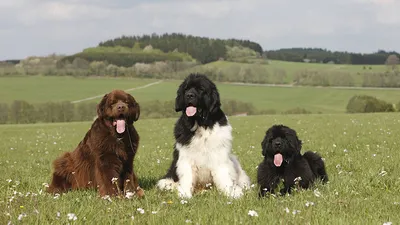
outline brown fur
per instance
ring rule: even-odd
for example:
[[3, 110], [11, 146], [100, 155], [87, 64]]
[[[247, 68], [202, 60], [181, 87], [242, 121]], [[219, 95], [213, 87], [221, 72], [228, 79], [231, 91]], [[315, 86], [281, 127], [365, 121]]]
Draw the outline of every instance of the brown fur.
[[[53, 162], [54, 171], [52, 181], [47, 191], [51, 193], [59, 193], [66, 192], [70, 190], [93, 188], [99, 191], [100, 196], [110, 195], [111, 196], [119, 195], [131, 191], [141, 198], [144, 194], [143, 190], [139, 187], [138, 180], [133, 167], [133, 162], [138, 146], [139, 136], [133, 124], [139, 117], [140, 113], [140, 109], [139, 105], [131, 95], [120, 90], [115, 90], [105, 95], [97, 107], [98, 118], [94, 122], [82, 141], [81, 141], [73, 152], [67, 152]], [[121, 134], [117, 133], [113, 121], [123, 114], [125, 121], [125, 132]], [[112, 182], [112, 178], [118, 178], [117, 182]]]

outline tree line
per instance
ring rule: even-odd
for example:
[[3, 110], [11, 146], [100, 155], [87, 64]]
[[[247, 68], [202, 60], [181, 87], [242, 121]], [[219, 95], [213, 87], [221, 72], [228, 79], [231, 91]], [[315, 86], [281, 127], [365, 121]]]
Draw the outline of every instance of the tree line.
[[381, 65], [385, 64], [387, 60], [390, 55], [395, 55], [398, 57], [400, 57], [399, 53], [392, 51], [388, 51], [380, 50], [376, 52], [366, 54], [346, 52], [336, 51], [330, 51], [325, 49], [317, 48], [287, 48], [285, 49], [273, 50], [265, 51], [264, 54], [268, 59], [277, 60], [296, 62], [304, 62], [327, 63], [343, 64], [364, 65]]
[[137, 45], [142, 48], [149, 45], [164, 52], [168, 52], [177, 51], [187, 53], [203, 64], [219, 60], [221, 58], [226, 58], [227, 51], [226, 46], [234, 47], [235, 46], [241, 46], [249, 48], [262, 55], [263, 50], [260, 44], [248, 40], [228, 39], [216, 39], [205, 37], [181, 34], [182, 33], [174, 33], [170, 34], [166, 33], [161, 35], [154, 34], [150, 35], [134, 36], [124, 36], [109, 40], [99, 43], [99, 46], [105, 46], [109, 47], [122, 46], [132, 48]]

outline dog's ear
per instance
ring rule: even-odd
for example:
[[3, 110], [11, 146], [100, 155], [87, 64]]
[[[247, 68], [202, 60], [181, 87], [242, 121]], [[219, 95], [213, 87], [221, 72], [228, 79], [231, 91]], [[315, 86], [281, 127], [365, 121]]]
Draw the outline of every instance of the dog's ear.
[[140, 115], [140, 106], [139, 104], [132, 95], [128, 94], [127, 93], [129, 101], [129, 102], [133, 107], [133, 112], [134, 110], [133, 120], [136, 121], [139, 119]]
[[99, 118], [101, 118], [105, 117], [105, 106], [107, 101], [108, 95], [109, 94], [105, 94], [100, 102], [97, 106], [97, 114]]
[[266, 154], [266, 150], [267, 140], [265, 137], [261, 143], [262, 153], [263, 156], [267, 155]]
[[179, 87], [177, 91], [177, 95], [175, 101], [175, 111], [178, 112], [183, 110], [185, 106], [184, 97], [186, 85], [186, 79]]
[[212, 90], [210, 98], [211, 105], [210, 103], [209, 111], [211, 114], [215, 113], [221, 106], [221, 104], [219, 94], [215, 86]]
[[262, 154], [264, 156], [266, 156], [267, 152], [267, 148], [269, 136], [269, 132], [267, 131], [266, 131], [263, 141], [261, 142]]
[[135, 105], [136, 110], [135, 117], [134, 121], [137, 121], [139, 119], [140, 115], [140, 107], [139, 103], [136, 102]]
[[296, 135], [297, 143], [297, 148], [299, 152], [302, 148], [302, 140], [300, 140]]

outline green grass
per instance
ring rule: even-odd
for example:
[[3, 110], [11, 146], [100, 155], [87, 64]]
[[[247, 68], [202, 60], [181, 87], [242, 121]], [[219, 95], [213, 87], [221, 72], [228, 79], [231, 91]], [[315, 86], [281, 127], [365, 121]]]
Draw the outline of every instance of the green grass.
[[[374, 96], [392, 103], [397, 103], [400, 99], [400, 91], [393, 89], [347, 89], [325, 88], [303, 87], [276, 87], [254, 86], [243, 86], [221, 83], [217, 83], [221, 99], [232, 99], [252, 103], [258, 109], [273, 109], [280, 112], [297, 107], [304, 108], [314, 113], [344, 113], [349, 99], [354, 95], [366, 94]], [[157, 99], [163, 101], [171, 100], [175, 99], [177, 88], [181, 81], [164, 81], [163, 83], [132, 92], [139, 101], [148, 101]]]
[[[349, 99], [354, 95], [364, 94], [373, 96], [391, 103], [398, 103], [400, 99], [400, 92], [396, 89], [348, 89], [326, 88], [304, 87], [277, 87], [255, 86], [243, 86], [224, 83], [216, 83], [222, 99], [232, 99], [252, 103], [257, 109], [274, 110], [280, 112], [297, 107], [303, 108], [314, 113], [344, 113]], [[25, 100], [31, 103], [68, 100], [72, 101], [103, 94], [110, 91], [115, 88], [124, 89], [140, 86], [157, 81], [158, 80], [148, 80], [121, 78], [120, 79], [104, 78], [89, 78], [83, 79], [68, 77], [9, 77], [7, 78], [0, 78], [0, 102], [10, 103], [14, 100]], [[179, 85], [182, 81], [167, 80], [159, 84], [136, 90], [129, 92], [141, 103], [156, 100], [165, 101], [174, 100], [176, 96], [176, 92]], [[99, 102], [99, 97], [90, 101]]]
[[281, 61], [273, 60], [253, 59], [250, 57], [246, 57], [241, 60], [246, 60], [254, 63], [243, 63], [239, 62], [221, 61], [212, 62], [204, 65], [199, 65], [184, 71], [183, 73], [214, 70], [215, 71], [220, 71], [224, 74], [230, 75], [238, 73], [241, 68], [253, 71], [261, 76], [265, 76], [267, 73], [271, 76], [275, 76], [276, 71], [285, 71], [286, 77], [282, 80], [287, 84], [292, 84], [295, 76], [299, 72], [306, 70], [314, 70], [324, 74], [324, 73], [345, 72], [350, 73], [354, 80], [356, 86], [361, 86], [363, 79], [362, 74], [368, 72], [374, 72], [381, 73], [386, 71], [387, 67], [384, 65], [365, 65], [366, 69], [364, 69], [364, 65], [331, 64], [313, 63], [305, 63]]
[[[9, 220], [14, 224], [108, 224], [185, 224], [188, 219], [194, 224], [382, 224], [390, 221], [394, 224], [400, 221], [400, 169], [398, 149], [398, 134], [400, 130], [400, 114], [392, 114], [338, 115], [314, 115], [230, 117], [230, 121], [233, 127], [233, 151], [238, 157], [244, 169], [251, 178], [252, 183], [256, 182], [256, 167], [262, 159], [260, 146], [265, 130], [274, 123], [283, 123], [297, 130], [299, 137], [304, 143], [303, 151], [312, 150], [319, 152], [325, 159], [330, 181], [327, 185], [318, 184], [310, 190], [296, 192], [291, 196], [257, 199], [257, 184], [240, 199], [236, 200], [229, 199], [214, 189], [204, 193], [195, 195], [183, 205], [176, 193], [162, 192], [153, 187], [159, 177], [164, 175], [171, 161], [172, 155], [174, 119], [148, 120], [139, 120], [136, 125], [141, 138], [139, 150], [134, 165], [147, 197], [143, 199], [112, 199], [112, 202], [99, 198], [95, 191], [79, 191], [67, 193], [58, 198], [43, 192], [43, 183], [50, 183], [51, 162], [64, 151], [70, 151], [80, 142], [91, 123], [46, 124], [28, 125], [0, 125], [0, 133], [2, 140], [0, 144], [0, 224], [7, 224]], [[67, 213], [74, 213], [78, 220], [73, 222], [67, 220]], [[255, 210], [259, 217], [252, 217], [248, 215], [249, 210]], [[138, 207], [144, 209], [144, 215], [137, 212]], [[20, 222], [17, 217], [22, 214], [26, 214]], [[306, 202], [313, 202], [314, 205], [307, 207]], [[299, 210], [298, 214], [293, 214], [293, 210]]]
[[19, 76], [17, 77], [0, 77], [0, 102], [10, 103], [14, 100], [25, 100], [30, 103], [34, 103], [52, 101], [63, 101], [65, 100], [72, 101], [103, 94], [112, 90], [113, 89], [127, 89], [145, 85], [156, 80], [144, 79], [116, 78], [77, 78], [66, 76]]

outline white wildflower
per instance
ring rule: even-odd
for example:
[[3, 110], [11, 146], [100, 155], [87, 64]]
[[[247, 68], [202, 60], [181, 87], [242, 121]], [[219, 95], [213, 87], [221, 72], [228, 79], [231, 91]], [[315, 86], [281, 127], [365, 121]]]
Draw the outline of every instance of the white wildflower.
[[317, 188], [315, 191], [314, 189], [314, 194], [316, 197], [320, 197], [321, 195], [321, 194], [318, 190]]
[[392, 222], [384, 222], [383, 225], [392, 225]]
[[140, 208], [138, 208], [137, 211], [142, 214], [146, 213], [145, 212], [144, 209]]
[[302, 180], [302, 178], [300, 177], [296, 177], [294, 180], [294, 182], [297, 182]]
[[153, 211], [150, 213], [155, 214], [159, 213], [157, 212], [159, 211]]
[[109, 195], [104, 195], [102, 198], [102, 199], [107, 200], [111, 202], [112, 202], [112, 200]]
[[387, 172], [383, 170], [377, 175], [383, 176], [387, 175]]
[[73, 213], [69, 213], [67, 214], [68, 220], [71, 220], [76, 221], [77, 220], [77, 216]]
[[58, 199], [60, 196], [59, 192], [58, 194], [57, 192], [53, 198], [54, 199]]
[[119, 179], [115, 177], [114, 176], [111, 180], [114, 185], [118, 180]]
[[284, 209], [286, 213], [289, 213], [291, 211], [287, 208], [289, 207], [287, 207]]
[[24, 213], [23, 213], [18, 216], [18, 220], [21, 221], [23, 217], [24, 217], [28, 216]]
[[186, 219], [185, 222], [188, 223], [192, 223], [192, 221], [188, 219]]
[[248, 213], [248, 215], [254, 217], [258, 217], [258, 213], [257, 212], [253, 210], [249, 210]]
[[314, 202], [310, 202], [308, 200], [305, 204], [306, 207], [313, 206], [314, 204]]
[[181, 200], [180, 203], [183, 204], [189, 203], [185, 200]]
[[293, 209], [292, 214], [295, 215], [301, 212], [300, 210], [294, 210]]
[[127, 191], [125, 195], [126, 198], [131, 199], [135, 194], [135, 193]]

